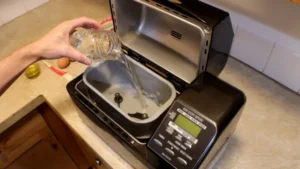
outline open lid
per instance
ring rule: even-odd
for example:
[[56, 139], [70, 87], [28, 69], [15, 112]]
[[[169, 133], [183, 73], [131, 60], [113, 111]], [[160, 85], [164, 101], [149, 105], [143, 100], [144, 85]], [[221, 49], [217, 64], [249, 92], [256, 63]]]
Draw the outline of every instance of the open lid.
[[204, 23], [188, 15], [177, 9], [175, 6], [163, 4], [150, 0], [111, 0], [111, 9], [114, 22], [114, 27], [124, 46], [140, 56], [144, 57], [175, 76], [187, 83], [191, 83], [197, 76], [201, 72], [205, 71], [206, 67], [207, 58], [211, 36], [211, 27]]

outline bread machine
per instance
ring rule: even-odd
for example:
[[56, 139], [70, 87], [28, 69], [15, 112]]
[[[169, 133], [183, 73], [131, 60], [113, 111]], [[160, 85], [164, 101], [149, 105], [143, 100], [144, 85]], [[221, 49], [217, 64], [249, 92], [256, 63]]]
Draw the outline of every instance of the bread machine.
[[[217, 153], [234, 131], [236, 127], [246, 100], [244, 93], [217, 77], [226, 64], [233, 39], [233, 31], [229, 14], [226, 12], [196, 0], [110, 0], [110, 5], [115, 31], [119, 36], [123, 46], [123, 51], [137, 73], [138, 78], [144, 91], [157, 93], [162, 104], [159, 108], [151, 110], [147, 119], [139, 120], [129, 116], [120, 109], [117, 104], [110, 101], [109, 96], [105, 94], [112, 86], [121, 84], [129, 87], [133, 85], [119, 69], [120, 63], [113, 61], [107, 61], [95, 64], [88, 68], [84, 73], [73, 80], [66, 86], [71, 97], [78, 107], [96, 124], [100, 126], [104, 124], [114, 136], [127, 145], [130, 150], [136, 154], [153, 168], [183, 168], [187, 169], [206, 168]], [[129, 108], [136, 104], [128, 102]]]

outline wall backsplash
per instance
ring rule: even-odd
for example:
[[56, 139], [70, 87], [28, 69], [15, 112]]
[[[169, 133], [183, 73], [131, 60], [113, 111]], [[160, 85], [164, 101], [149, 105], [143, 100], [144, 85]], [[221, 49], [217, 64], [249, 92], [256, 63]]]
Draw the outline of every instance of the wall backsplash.
[[[230, 13], [232, 22], [235, 30], [235, 35], [230, 55], [245, 63], [253, 68], [278, 82], [292, 90], [300, 94], [300, 33], [299, 35], [300, 24], [298, 16], [300, 15], [300, 6], [293, 3], [300, 3], [300, 0], [238, 0], [200, 0], [208, 3], [225, 10]], [[288, 1], [294, 2], [290, 3]]]
[[0, 0], [0, 26], [12, 20], [37, 7], [49, 1], [50, 0]]

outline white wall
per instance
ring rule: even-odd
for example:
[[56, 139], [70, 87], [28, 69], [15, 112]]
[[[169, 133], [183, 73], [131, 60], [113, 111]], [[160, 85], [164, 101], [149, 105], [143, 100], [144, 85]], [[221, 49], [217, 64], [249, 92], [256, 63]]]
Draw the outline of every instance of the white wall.
[[300, 6], [289, 2], [286, 0], [207, 0], [214, 3], [222, 5], [227, 8], [231, 9], [239, 13], [254, 19], [279, 31], [288, 34], [286, 35], [295, 36], [298, 40], [300, 37], [299, 29], [300, 27], [299, 17], [300, 15]]
[[16, 17], [20, 16], [29, 11], [49, 1], [50, 0], [0, 0], [0, 26], [16, 18]]
[[205, 0], [201, 0], [207, 3], [227, 11], [230, 13], [233, 24], [235, 27], [235, 35], [231, 52], [232, 56], [245, 63], [294, 91], [300, 93], [300, 13], [300, 6], [283, 0]]

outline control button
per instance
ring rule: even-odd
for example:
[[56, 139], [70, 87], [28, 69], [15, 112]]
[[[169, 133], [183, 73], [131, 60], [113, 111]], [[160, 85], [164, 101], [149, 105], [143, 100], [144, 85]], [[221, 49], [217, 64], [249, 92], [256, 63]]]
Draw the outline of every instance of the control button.
[[171, 149], [167, 148], [165, 148], [166, 152], [171, 155], [174, 156], [175, 154]]
[[156, 139], [154, 139], [154, 141], [157, 145], [162, 146], [163, 145], [162, 142]]
[[193, 158], [187, 154], [185, 155], [187, 159], [188, 158], [190, 160], [194, 159]]
[[180, 141], [182, 141], [182, 138], [183, 136], [179, 134], [175, 136], [176, 139]]
[[183, 145], [179, 146], [184, 150], [187, 150], [187, 148]]
[[173, 147], [178, 151], [181, 149], [177, 146], [175, 145]]
[[198, 139], [194, 138], [192, 138], [188, 140], [191, 141], [193, 144], [197, 144], [198, 143]]
[[191, 139], [190, 133], [189, 135], [187, 132], [183, 132], [183, 136], [189, 140]]
[[185, 142], [185, 146], [189, 147], [187, 148], [192, 148], [192, 142], [188, 141], [187, 141]]
[[175, 141], [175, 145], [176, 143], [178, 146], [182, 146], [180, 145], [182, 144], [177, 141]]
[[180, 153], [187, 158], [187, 159], [192, 160], [193, 158], [187, 154], [187, 153], [182, 150], [180, 150]]
[[182, 158], [181, 157], [177, 157], [177, 159], [181, 164], [186, 165], [187, 165], [187, 161], [186, 161]]
[[169, 113], [170, 120], [171, 118], [172, 120], [176, 117], [177, 113], [173, 112]]
[[180, 150], [179, 147], [174, 144], [168, 140], [167, 142], [170, 146], [174, 147], [178, 152]]
[[163, 141], [165, 138], [163, 135], [159, 134], [159, 136]]
[[168, 160], [171, 161], [171, 158], [164, 153], [161, 154]]
[[193, 144], [194, 140], [196, 140], [196, 139], [192, 137], [192, 138], [189, 139]]
[[166, 132], [172, 135], [174, 133], [174, 129], [172, 127], [168, 126], [166, 130]]

